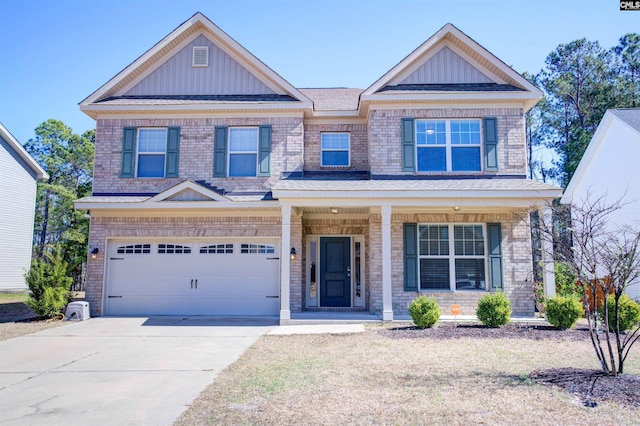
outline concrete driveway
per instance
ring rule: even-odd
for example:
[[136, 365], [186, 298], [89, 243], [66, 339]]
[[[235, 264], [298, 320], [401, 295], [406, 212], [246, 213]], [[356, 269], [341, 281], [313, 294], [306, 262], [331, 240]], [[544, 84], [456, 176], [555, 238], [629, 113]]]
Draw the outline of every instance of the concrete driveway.
[[263, 334], [277, 327], [275, 318], [158, 317], [142, 318], [99, 317], [0, 342], [0, 425], [82, 424], [103, 425], [170, 425], [187, 407], [196, 396], [225, 368], [234, 361]]

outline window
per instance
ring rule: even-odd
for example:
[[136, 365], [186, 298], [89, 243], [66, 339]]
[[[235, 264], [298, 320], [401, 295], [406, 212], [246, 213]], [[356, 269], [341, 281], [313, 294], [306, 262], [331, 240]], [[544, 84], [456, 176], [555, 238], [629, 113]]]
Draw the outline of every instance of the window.
[[191, 254], [191, 247], [175, 244], [158, 244], [158, 254]]
[[258, 149], [258, 128], [250, 128], [238, 127], [229, 129], [229, 177], [256, 176], [257, 169]]
[[337, 166], [342, 167], [350, 165], [349, 150], [350, 152], [350, 137], [349, 133], [321, 133], [321, 166]]
[[274, 246], [259, 244], [241, 244], [241, 254], [270, 254], [275, 253], [275, 248]]
[[416, 135], [417, 163], [418, 171], [425, 172], [448, 171], [481, 171], [481, 131], [480, 120], [474, 119], [466, 120], [416, 120]]
[[486, 265], [484, 226], [474, 224], [468, 225], [424, 224], [418, 226], [419, 276], [420, 290], [486, 290], [485, 263]]
[[200, 254], [233, 254], [233, 244], [210, 244], [212, 245], [200, 246]]
[[137, 177], [164, 177], [165, 169], [165, 158], [167, 143], [167, 128], [157, 129], [143, 128], [138, 130], [138, 146]]
[[117, 248], [117, 254], [150, 254], [150, 244], [130, 244], [132, 245], [121, 246]]

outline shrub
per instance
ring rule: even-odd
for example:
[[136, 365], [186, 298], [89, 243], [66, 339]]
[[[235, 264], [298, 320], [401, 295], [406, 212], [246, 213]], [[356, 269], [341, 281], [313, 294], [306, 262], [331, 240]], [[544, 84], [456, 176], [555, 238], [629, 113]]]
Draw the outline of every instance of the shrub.
[[511, 315], [510, 303], [506, 296], [501, 292], [490, 294], [484, 296], [479, 300], [476, 313], [478, 319], [485, 325], [491, 327], [499, 327], [508, 323]]
[[422, 329], [431, 327], [439, 321], [440, 314], [440, 310], [434, 297], [419, 296], [410, 303], [408, 307], [411, 316], [415, 325]]
[[561, 329], [568, 329], [572, 328], [580, 317], [584, 315], [584, 310], [581, 303], [577, 298], [573, 297], [556, 296], [545, 301], [545, 311], [548, 322], [555, 327]]
[[25, 279], [31, 293], [26, 305], [38, 315], [44, 317], [52, 317], [62, 312], [67, 303], [71, 300], [71, 294], [69, 290], [73, 280], [68, 274], [68, 267], [66, 262], [64, 262], [60, 253], [50, 254], [47, 253], [43, 258], [33, 259], [31, 265], [30, 269], [25, 275]]
[[577, 275], [573, 273], [567, 263], [563, 262], [554, 262], [554, 272], [556, 291], [559, 296], [569, 297], [574, 296], [580, 297], [581, 293], [581, 287], [576, 285], [578, 279]]
[[[637, 326], [640, 321], [640, 305], [624, 293], [619, 299], [619, 330], [624, 331], [629, 330]], [[616, 326], [615, 303], [615, 298], [613, 294], [611, 294], [607, 297], [608, 315], [608, 323], [610, 331], [614, 331]], [[604, 321], [604, 305], [600, 309], [600, 314]]]

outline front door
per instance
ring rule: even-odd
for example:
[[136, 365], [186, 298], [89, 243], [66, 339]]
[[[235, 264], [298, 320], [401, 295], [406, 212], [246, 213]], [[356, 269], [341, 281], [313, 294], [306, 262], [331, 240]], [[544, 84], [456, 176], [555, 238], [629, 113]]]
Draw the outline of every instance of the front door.
[[351, 307], [351, 302], [350, 237], [324, 237], [320, 239], [320, 307]]

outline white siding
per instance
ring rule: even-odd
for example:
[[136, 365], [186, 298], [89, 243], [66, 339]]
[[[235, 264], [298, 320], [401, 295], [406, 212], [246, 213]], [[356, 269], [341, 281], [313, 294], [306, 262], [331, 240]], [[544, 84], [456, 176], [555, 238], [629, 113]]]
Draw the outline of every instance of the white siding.
[[35, 209], [36, 181], [30, 168], [19, 158], [5, 141], [0, 137], [0, 264], [0, 290], [23, 290], [27, 288], [23, 275], [29, 267], [31, 258], [33, 227]]
[[492, 83], [493, 81], [449, 48], [445, 46], [398, 84], [445, 84], [468, 83]]
[[[610, 230], [615, 230], [624, 225], [630, 225], [640, 230], [640, 134], [615, 118], [611, 125], [603, 136], [598, 148], [590, 157], [591, 161], [586, 166], [584, 174], [574, 187], [573, 193], [567, 194], [565, 199], [573, 200], [572, 203], [578, 205], [588, 196], [592, 200], [600, 196], [606, 196], [607, 202], [611, 203], [623, 197], [623, 202], [627, 203], [623, 208], [610, 214], [607, 220], [607, 224]], [[640, 300], [640, 283], [630, 287], [628, 293], [632, 297]]]
[[[259, 94], [275, 94], [272, 90], [202, 34], [178, 52], [158, 68], [128, 91], [125, 95], [236, 95]], [[192, 54], [194, 46], [209, 46], [209, 67], [192, 67]]]

